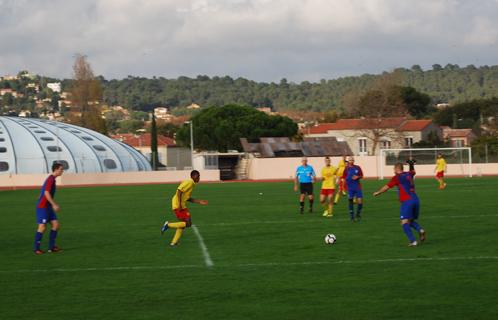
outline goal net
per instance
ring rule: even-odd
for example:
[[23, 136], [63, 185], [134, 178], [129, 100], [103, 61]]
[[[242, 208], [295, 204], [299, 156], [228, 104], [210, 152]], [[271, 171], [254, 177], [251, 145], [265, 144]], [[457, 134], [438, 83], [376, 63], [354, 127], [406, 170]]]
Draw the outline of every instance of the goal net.
[[379, 178], [383, 179], [387, 176], [392, 175], [392, 167], [394, 164], [399, 162], [404, 163], [411, 157], [416, 160], [416, 166], [424, 170], [417, 170], [417, 172], [422, 171], [423, 175], [428, 175], [432, 174], [436, 163], [437, 156], [440, 152], [442, 154], [447, 164], [447, 175], [454, 175], [472, 177], [472, 155], [470, 147], [460, 147], [458, 148], [429, 148], [395, 149], [381, 149], [379, 155]]

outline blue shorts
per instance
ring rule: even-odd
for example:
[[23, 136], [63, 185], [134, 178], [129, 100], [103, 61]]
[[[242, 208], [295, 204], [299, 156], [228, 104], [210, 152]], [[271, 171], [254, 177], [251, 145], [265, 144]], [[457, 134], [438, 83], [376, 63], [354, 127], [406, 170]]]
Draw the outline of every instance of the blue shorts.
[[418, 199], [411, 199], [405, 201], [401, 203], [400, 212], [400, 219], [410, 219], [415, 220], [419, 218], [420, 203]]
[[37, 223], [40, 224], [45, 224], [57, 219], [56, 213], [54, 211], [52, 207], [49, 207], [45, 208], [36, 208], [36, 213]]
[[363, 194], [361, 189], [353, 189], [355, 190], [348, 189], [348, 197], [349, 199], [358, 198], [363, 198]]

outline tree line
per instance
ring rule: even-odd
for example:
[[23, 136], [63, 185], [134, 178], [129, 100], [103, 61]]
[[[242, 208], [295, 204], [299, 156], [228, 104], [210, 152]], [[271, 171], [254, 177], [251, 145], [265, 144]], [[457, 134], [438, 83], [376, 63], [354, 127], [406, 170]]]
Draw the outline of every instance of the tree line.
[[[198, 104], [204, 107], [234, 104], [256, 107], [270, 107], [277, 111], [288, 110], [326, 111], [333, 109], [341, 110], [345, 108], [343, 97], [352, 92], [359, 93], [367, 91], [371, 86], [388, 72], [377, 75], [366, 74], [316, 82], [304, 81], [300, 83], [294, 83], [284, 79], [277, 83], [258, 82], [242, 78], [197, 76], [196, 78], [182, 77], [175, 79], [167, 79], [163, 77], [146, 78], [129, 76], [120, 80], [109, 80], [99, 77], [102, 84], [104, 102], [111, 105], [121, 105], [136, 110], [149, 111], [156, 106], [168, 106], [178, 113], [185, 112], [182, 108], [192, 103]], [[447, 102], [452, 104], [471, 100], [492, 98], [498, 94], [498, 66], [485, 66], [477, 67], [470, 65], [462, 68], [454, 64], [449, 64], [443, 67], [435, 63], [430, 70], [424, 70], [418, 65], [408, 68], [398, 68], [392, 72], [400, 75], [400, 85], [413, 88], [430, 96], [433, 103]]]

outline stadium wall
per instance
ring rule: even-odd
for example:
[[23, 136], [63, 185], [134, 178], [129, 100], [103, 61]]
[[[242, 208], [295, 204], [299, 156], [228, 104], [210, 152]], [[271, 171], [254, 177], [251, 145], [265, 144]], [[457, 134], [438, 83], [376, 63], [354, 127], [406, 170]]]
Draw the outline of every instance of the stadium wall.
[[[188, 178], [191, 170], [179, 170], [175, 171], [158, 171], [136, 172], [100, 173], [65, 174], [58, 179], [57, 186], [73, 186], [96, 185], [121, 185], [144, 184], [176, 183]], [[22, 175], [0, 175], [0, 189], [28, 188], [41, 186], [48, 174], [24, 174]], [[202, 181], [220, 181], [220, 174], [219, 170], [200, 170]]]
[[[273, 180], [292, 179], [296, 169], [301, 163], [301, 158], [251, 158], [248, 167], [248, 179], [255, 180]], [[381, 169], [379, 165], [379, 158], [376, 156], [355, 156], [355, 163], [362, 167], [365, 178], [379, 178], [381, 173]], [[472, 166], [472, 176], [491, 175], [498, 175], [498, 163], [473, 163]], [[447, 176], [468, 176], [469, 172], [468, 164], [449, 164], [447, 170]], [[416, 168], [418, 177], [433, 177], [435, 165], [417, 165]], [[317, 175], [320, 176], [320, 172], [324, 165], [324, 157], [308, 157], [308, 163], [313, 166]], [[385, 178], [391, 176], [393, 172], [393, 166], [384, 166], [383, 170]], [[342, 157], [331, 157], [332, 163], [335, 167]]]

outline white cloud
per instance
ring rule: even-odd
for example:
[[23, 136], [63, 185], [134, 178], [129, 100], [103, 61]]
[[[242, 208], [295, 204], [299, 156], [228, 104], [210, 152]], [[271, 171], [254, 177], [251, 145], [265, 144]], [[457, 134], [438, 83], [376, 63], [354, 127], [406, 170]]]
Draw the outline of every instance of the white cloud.
[[277, 81], [283, 77], [293, 80], [313, 80], [367, 72], [378, 72], [394, 67], [418, 64], [429, 66], [435, 63], [484, 64], [496, 64], [498, 29], [498, 0], [480, 0], [478, 6], [471, 0], [244, 0], [151, 0], [147, 1], [109, 0], [66, 1], [62, 0], [29, 1], [25, 0], [0, 0], [0, 73], [14, 73], [21, 69], [57, 76], [70, 77], [74, 53], [87, 54], [95, 72], [109, 78], [133, 75], [175, 77], [181, 75], [194, 76], [198, 74], [242, 76], [258, 80]]

